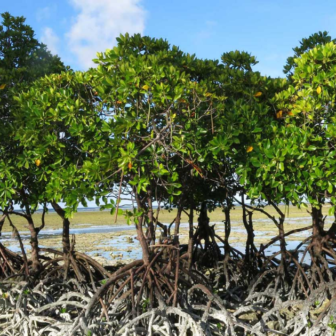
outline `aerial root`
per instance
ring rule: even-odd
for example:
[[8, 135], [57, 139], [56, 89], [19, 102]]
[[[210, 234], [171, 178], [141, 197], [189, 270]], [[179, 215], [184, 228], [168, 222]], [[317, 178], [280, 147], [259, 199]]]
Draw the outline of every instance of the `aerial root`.
[[[333, 267], [328, 267], [336, 258], [334, 248], [330, 241], [323, 242], [321, 253], [316, 254], [313, 243], [307, 238], [308, 246], [302, 251], [286, 251], [285, 255], [277, 253], [267, 257], [264, 253], [254, 256], [260, 260], [254, 269], [244, 264], [244, 256], [233, 250], [211, 268], [202, 267], [187, 269], [187, 263], [183, 263], [177, 248], [171, 245], [165, 254], [165, 246], [155, 247], [149, 265], [139, 260], [124, 266], [111, 273], [91, 258], [74, 251], [69, 258], [69, 265], [66, 279], [63, 253], [50, 249], [41, 249], [42, 271], [39, 276], [25, 276], [23, 262], [19, 256], [0, 246], [2, 266], [8, 272], [0, 285], [0, 336], [30, 336], [129, 335], [162, 335], [171, 336], [184, 335], [209, 336], [232, 335], [270, 335], [322, 335], [331, 336], [334, 326], [332, 318], [336, 313], [336, 285]], [[289, 278], [285, 280], [282, 271], [282, 263], [286, 263]], [[305, 262], [310, 255], [310, 263]]]
[[227, 297], [226, 293], [217, 294], [211, 289], [203, 284], [194, 284], [187, 290], [185, 300], [177, 300], [177, 307], [169, 306], [157, 287], [154, 288], [152, 298], [156, 297], [158, 301], [146, 302], [145, 298], [151, 298], [149, 287], [143, 285], [142, 294], [143, 300], [138, 301], [142, 285], [137, 279], [136, 270], [142, 269], [138, 273], [141, 280], [146, 273], [139, 262], [135, 268], [126, 268], [98, 288], [97, 292], [88, 284], [79, 283], [76, 279], [67, 280], [50, 278], [39, 282], [34, 286], [25, 281], [13, 282], [9, 281], [1, 283], [0, 316], [1, 335], [12, 336], [26, 335], [59, 336], [91, 334], [92, 335], [165, 335], [169, 336], [186, 335], [210, 336], [229, 335], [306, 335], [309, 329], [309, 335], [332, 335], [332, 328], [327, 326], [336, 312], [336, 282], [322, 284], [311, 292], [308, 298], [301, 300], [288, 300], [270, 290], [262, 292], [253, 291], [242, 301], [229, 302], [222, 297]]

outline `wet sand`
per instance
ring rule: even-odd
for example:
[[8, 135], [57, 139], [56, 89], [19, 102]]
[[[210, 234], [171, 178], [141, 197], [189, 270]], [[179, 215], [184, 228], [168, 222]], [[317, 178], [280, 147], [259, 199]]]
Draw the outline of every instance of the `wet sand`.
[[[74, 234], [76, 242], [76, 250], [88, 254], [104, 265], [114, 265], [118, 263], [124, 263], [137, 259], [141, 257], [141, 249], [137, 239], [134, 225], [127, 226], [118, 224], [111, 225], [112, 216], [108, 213], [94, 212], [92, 213], [80, 213], [75, 215], [77, 215], [75, 224], [71, 226], [71, 234]], [[257, 212], [254, 217], [254, 223], [255, 243], [257, 247], [268, 242], [273, 237], [277, 235], [277, 229], [272, 221]], [[230, 244], [239, 250], [244, 251], [246, 239], [246, 232], [241, 220], [241, 209], [236, 209], [232, 214], [232, 224], [230, 239]], [[47, 222], [46, 228], [42, 230], [39, 236], [39, 242], [41, 247], [47, 247], [61, 250], [61, 228], [56, 225], [51, 225]], [[309, 216], [306, 212], [292, 208], [290, 211], [290, 217], [286, 219], [285, 226], [285, 232], [307, 226], [311, 224], [311, 220]], [[215, 226], [216, 233], [222, 238], [224, 238], [224, 231], [223, 216], [222, 212], [216, 211], [209, 214], [211, 224]], [[20, 252], [19, 244], [17, 239], [12, 238], [8, 226], [5, 226], [2, 238], [0, 240], [5, 246], [16, 252]], [[292, 235], [287, 238], [288, 249], [294, 248], [300, 241], [309, 236], [310, 232], [304, 231]], [[188, 240], [188, 229], [187, 218], [183, 217], [180, 232], [180, 244], [187, 244]], [[30, 248], [29, 243], [29, 233], [22, 224], [20, 234], [29, 255]], [[160, 218], [165, 224], [169, 224], [174, 218], [174, 212], [167, 212]], [[279, 244], [277, 242], [267, 250], [270, 253], [277, 251]], [[332, 222], [334, 217], [327, 217], [326, 222], [326, 229]], [[78, 223], [85, 218], [89, 223]], [[100, 225], [96, 225], [98, 220], [104, 220]], [[53, 214], [47, 216], [54, 216], [53, 220], [57, 219], [57, 215]], [[159, 230], [156, 234], [160, 235]]]
[[[111, 215], [108, 211], [97, 211], [81, 211], [74, 214], [73, 218], [70, 219], [71, 227], [73, 229], [97, 226], [127, 226], [125, 218], [121, 215], [117, 216], [117, 220], [115, 223], [115, 215]], [[44, 230], [53, 230], [62, 228], [62, 220], [55, 212], [46, 213], [45, 219], [46, 225]], [[309, 215], [305, 209], [298, 209], [292, 206], [288, 207], [280, 206], [280, 208], [286, 215], [286, 217], [294, 218], [303, 217], [307, 217], [310, 222]], [[160, 210], [159, 220], [163, 223], [171, 223], [176, 216], [176, 208], [170, 211], [166, 210]], [[12, 215], [11, 218], [17, 228], [20, 232], [27, 230], [27, 223], [23, 217]], [[217, 208], [215, 211], [207, 213], [211, 222], [222, 222], [224, 219], [224, 215], [221, 209]], [[236, 206], [231, 212], [231, 220], [242, 220], [242, 209], [240, 206]], [[40, 226], [42, 214], [40, 213], [34, 213], [33, 219], [36, 226]], [[253, 215], [253, 220], [264, 219], [268, 219], [265, 215], [257, 211], [255, 211]], [[277, 212], [270, 206], [263, 208], [273, 216], [274, 214], [277, 218]], [[12, 230], [7, 221], [6, 221], [3, 228], [3, 232], [11, 232]], [[188, 217], [183, 211], [181, 219], [181, 222], [184, 223], [188, 222]], [[324, 207], [324, 214], [327, 215], [329, 207]], [[197, 219], [197, 214], [195, 214], [195, 222]]]

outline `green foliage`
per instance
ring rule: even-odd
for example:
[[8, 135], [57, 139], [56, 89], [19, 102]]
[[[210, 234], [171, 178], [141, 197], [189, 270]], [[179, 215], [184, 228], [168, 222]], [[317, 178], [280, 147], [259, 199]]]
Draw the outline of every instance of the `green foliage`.
[[[244, 193], [257, 203], [265, 202], [319, 206], [329, 199], [335, 204], [336, 171], [335, 166], [335, 65], [336, 47], [327, 33], [320, 33], [303, 40], [300, 47], [294, 49], [297, 58], [289, 59], [286, 69], [290, 79], [276, 79], [262, 76], [252, 68], [257, 62], [255, 57], [245, 52], [234, 51], [222, 54], [221, 60], [200, 60], [194, 55], [186, 54], [165, 40], [126, 34], [119, 37], [117, 46], [97, 55], [95, 68], [83, 73], [70, 71], [54, 74], [63, 67], [34, 38], [31, 28], [24, 25], [24, 18], [13, 18], [6, 14], [0, 36], [8, 36], [17, 44], [16, 36], [25, 32], [25, 47], [20, 46], [20, 58], [8, 51], [0, 61], [3, 85], [1, 92], [2, 115], [11, 117], [0, 150], [2, 157], [0, 164], [0, 201], [3, 208], [11, 202], [29, 206], [33, 209], [44, 203], [52, 201], [67, 203], [66, 216], [70, 217], [80, 204], [86, 205], [88, 200], [95, 200], [96, 204], [116, 215], [125, 215], [129, 223], [134, 222], [140, 227], [153, 225], [152, 203], [157, 200], [169, 208], [176, 206], [188, 209], [191, 203], [197, 208], [205, 201], [212, 209], [219, 205], [232, 206], [234, 198], [238, 193]], [[131, 195], [137, 204], [134, 209], [122, 211], [119, 207], [121, 197]], [[40, 79], [41, 71], [48, 75]], [[13, 63], [15, 58], [20, 61], [20, 65]], [[41, 58], [43, 63], [35, 69]]]
[[8, 12], [1, 15], [3, 21], [0, 27], [0, 75], [3, 80], [10, 86], [23, 82], [31, 82], [47, 73], [57, 73], [66, 69], [58, 56], [53, 56], [47, 49], [45, 45], [36, 40], [34, 36], [35, 34], [32, 28], [25, 24], [25, 17], [13, 17]]
[[[7, 13], [2, 13], [3, 22], [0, 26], [0, 119], [2, 122], [2, 126], [0, 130], [0, 155], [1, 159], [0, 164], [1, 168], [0, 175], [0, 186], [1, 208], [8, 206], [9, 202], [18, 202], [23, 206], [29, 204], [34, 210], [38, 203], [37, 199], [41, 189], [36, 184], [36, 177], [35, 175], [36, 167], [33, 160], [40, 154], [36, 152], [32, 153], [24, 151], [16, 132], [22, 125], [21, 123], [26, 116], [26, 110], [20, 110], [18, 103], [18, 92], [29, 88], [34, 80], [49, 73], [60, 72], [66, 69], [58, 57], [50, 54], [45, 45], [41, 44], [35, 39], [33, 30], [30, 26], [26, 25], [24, 17], [14, 17]], [[32, 200], [23, 200], [28, 194]]]
[[[0, 27], [0, 117], [2, 121], [7, 123], [10, 116], [10, 112], [13, 106], [13, 95], [24, 87], [38, 78], [47, 74], [54, 73], [58, 73], [66, 69], [64, 65], [58, 57], [53, 55], [49, 52], [44, 44], [40, 43], [35, 39], [33, 30], [30, 26], [25, 24], [25, 17], [12, 17], [8, 12], [1, 14], [2, 20]], [[16, 91], [11, 90], [16, 87]]]
[[303, 38], [300, 42], [300, 46], [293, 48], [294, 54], [293, 56], [287, 58], [287, 62], [285, 66], [284, 67], [284, 73], [287, 74], [288, 78], [290, 78], [293, 74], [295, 70], [296, 65], [295, 63], [295, 59], [300, 57], [303, 54], [314, 48], [319, 45], [323, 45], [331, 42], [335, 43], [336, 39], [332, 39], [328, 34], [329, 33], [325, 31], [323, 32], [319, 31], [318, 33], [315, 33], [311, 35], [307, 38]]
[[334, 143], [335, 121], [334, 114], [335, 103], [334, 82], [335, 72], [335, 44], [331, 42], [312, 49], [294, 61], [296, 66], [291, 85], [283, 85], [270, 101], [275, 108], [275, 112], [272, 119], [267, 122], [268, 126], [265, 137], [258, 137], [258, 133], [248, 132], [254, 139], [250, 141], [254, 150], [246, 155], [246, 160], [241, 162], [237, 170], [240, 177], [240, 182], [248, 192], [249, 196], [253, 199], [261, 198], [267, 201], [291, 203], [304, 207], [308, 201], [312, 206], [320, 207], [328, 197], [334, 202], [335, 170], [335, 158]]
[[144, 314], [147, 310], [150, 303], [150, 300], [149, 299], [145, 299], [144, 301], [143, 299], [142, 306], [142, 310]]
[[246, 52], [242, 52], [235, 50], [237, 51], [233, 51], [226, 53], [224, 53], [221, 58], [223, 63], [225, 66], [233, 69], [238, 70], [252, 71], [252, 66], [256, 65], [258, 63], [255, 57]]
[[108, 134], [103, 131], [104, 120], [99, 117], [94, 107], [95, 101], [94, 92], [89, 84], [92, 79], [90, 74], [68, 72], [57, 75], [52, 75], [35, 82], [28, 91], [16, 96], [17, 103], [20, 107], [16, 114], [16, 139], [21, 142], [22, 153], [17, 159], [16, 163], [23, 171], [27, 168], [27, 174], [33, 179], [24, 184], [24, 188], [37, 188], [30, 195], [30, 203], [39, 204], [46, 201], [64, 201], [68, 204], [67, 216], [71, 216], [71, 211], [75, 211], [80, 202], [85, 206], [88, 199], [92, 199], [95, 195], [95, 182], [100, 181], [100, 173], [99, 162], [96, 156], [110, 141]]
[[334, 321], [334, 316], [330, 316], [330, 322], [328, 323], [328, 327], [332, 329], [332, 335], [334, 336], [336, 332], [336, 323]]
[[296, 68], [293, 77], [293, 85], [276, 97], [280, 108], [291, 112], [291, 116], [287, 118], [288, 128], [299, 151], [291, 160], [290, 170], [298, 172], [294, 183], [300, 186], [302, 195], [306, 195], [311, 204], [318, 206], [328, 197], [333, 196], [335, 182], [335, 153], [334, 149], [335, 143], [334, 139], [335, 129], [335, 99], [334, 86], [335, 68], [334, 61], [336, 53], [335, 43], [331, 42], [324, 45], [318, 46], [304, 54], [296, 62]]
[[[118, 46], [102, 54], [98, 54], [98, 66], [95, 75], [95, 83], [101, 103], [100, 108], [105, 114], [107, 121], [104, 128], [110, 132], [111, 145], [103, 156], [113, 157], [118, 166], [118, 175], [113, 173], [115, 183], [121, 180], [132, 186], [136, 193], [143, 195], [151, 192], [156, 198], [167, 199], [171, 202], [181, 193], [181, 176], [178, 170], [188, 166], [194, 168], [193, 172], [197, 177], [202, 173], [195, 161], [202, 161], [202, 156], [195, 157], [195, 142], [203, 142], [210, 126], [212, 113], [211, 103], [223, 101], [211, 91], [214, 87], [201, 78], [212, 75], [207, 72], [212, 65], [216, 70], [216, 65], [210, 61], [202, 62], [191, 55], [185, 54], [175, 47], [171, 47], [164, 41], [136, 35], [132, 37], [125, 35], [118, 39]], [[111, 153], [112, 148], [118, 148], [118, 151]], [[104, 168], [110, 170], [110, 165]], [[132, 215], [127, 211], [127, 217]], [[100, 167], [104, 167], [103, 161]]]

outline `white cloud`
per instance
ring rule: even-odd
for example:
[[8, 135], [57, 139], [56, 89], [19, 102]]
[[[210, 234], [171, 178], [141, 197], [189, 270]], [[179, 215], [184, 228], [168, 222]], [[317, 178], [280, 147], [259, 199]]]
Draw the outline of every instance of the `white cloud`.
[[37, 9], [36, 16], [37, 21], [49, 20], [53, 13], [55, 13], [57, 10], [57, 4], [55, 3], [49, 6], [45, 6], [47, 7]]
[[58, 50], [59, 38], [55, 33], [50, 27], [45, 27], [43, 30], [41, 38], [41, 41], [45, 44], [46, 44], [51, 53], [56, 54], [58, 53]]
[[41, 8], [37, 10], [36, 17], [37, 21], [46, 20], [44, 19], [49, 19], [51, 14], [51, 8], [49, 7], [43, 7], [45, 8]]
[[69, 0], [79, 12], [66, 36], [70, 51], [76, 55], [79, 63], [84, 69], [94, 65], [91, 59], [95, 58], [97, 52], [102, 52], [116, 44], [115, 38], [127, 32], [130, 34], [143, 33], [145, 25], [145, 12], [140, 4], [141, 0]]

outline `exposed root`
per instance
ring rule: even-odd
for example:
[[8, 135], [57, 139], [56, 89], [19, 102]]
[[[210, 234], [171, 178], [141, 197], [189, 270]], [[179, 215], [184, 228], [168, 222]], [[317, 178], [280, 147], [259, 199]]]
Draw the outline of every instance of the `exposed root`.
[[[336, 256], [332, 240], [323, 241], [321, 252], [317, 255], [311, 240], [307, 238], [305, 250], [299, 252], [300, 244], [295, 251], [286, 251], [285, 257], [279, 252], [267, 257], [261, 250], [255, 259], [259, 261], [253, 266], [246, 263], [244, 255], [232, 248], [228, 253], [217, 260], [217, 266], [211, 268], [200, 265], [189, 270], [176, 246], [162, 244], [151, 246], [152, 251], [149, 265], [142, 260], [138, 260], [111, 273], [91, 258], [81, 253], [71, 251], [66, 272], [63, 253], [50, 249], [39, 249], [42, 270], [39, 275], [26, 276], [23, 258], [0, 245], [3, 280], [0, 284], [0, 336], [35, 336], [124, 335], [165, 335], [170, 336], [185, 335], [208, 336], [231, 335], [314, 335], [332, 335], [336, 325], [331, 321], [336, 312], [336, 288], [335, 273]], [[285, 280], [281, 268], [282, 263], [286, 263], [289, 278]], [[28, 261], [29, 270], [32, 264]]]

